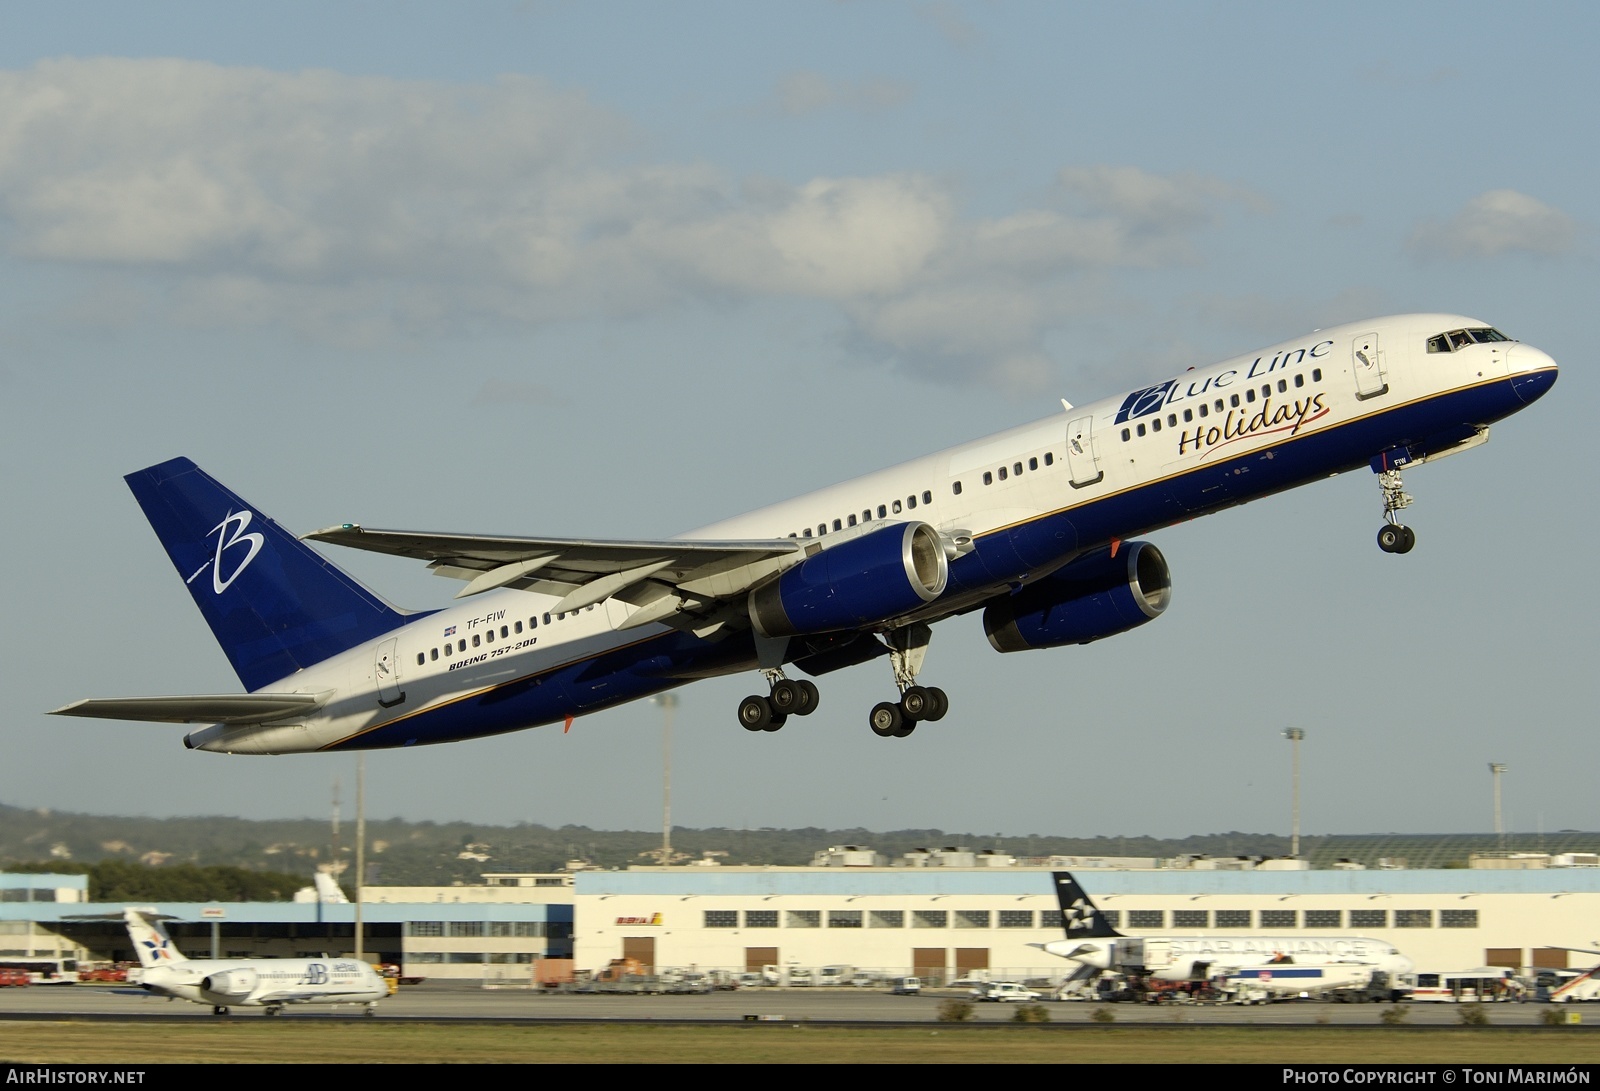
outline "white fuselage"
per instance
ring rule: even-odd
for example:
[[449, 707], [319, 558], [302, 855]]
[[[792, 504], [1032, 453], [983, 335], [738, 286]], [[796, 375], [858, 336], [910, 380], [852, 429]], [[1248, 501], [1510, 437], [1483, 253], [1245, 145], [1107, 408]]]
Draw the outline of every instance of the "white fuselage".
[[1415, 964], [1390, 943], [1361, 936], [1215, 935], [1211, 936], [1150, 938], [1118, 937], [1113, 939], [1065, 940], [1042, 945], [1044, 951], [1099, 970], [1142, 970], [1158, 980], [1183, 981], [1231, 975], [1247, 969], [1307, 967], [1355, 966], [1394, 975], [1412, 972]]
[[[1406, 315], [1322, 331], [930, 455], [689, 532], [684, 539], [766, 539], [844, 534], [879, 520], [925, 521], [950, 539], [969, 538], [981, 548], [1035, 521], [1061, 513], [1119, 511], [1125, 524], [1102, 526], [1093, 515], [1094, 540], [1076, 542], [1055, 563], [1064, 563], [1097, 543], [1145, 532], [1285, 487], [1363, 466], [1383, 445], [1410, 442], [1407, 434], [1379, 437], [1382, 422], [1470, 392], [1518, 374], [1555, 369], [1549, 356], [1517, 341], [1473, 345], [1456, 352], [1428, 353], [1425, 340], [1441, 331], [1484, 324], [1453, 315]], [[317, 714], [278, 724], [204, 728], [189, 735], [191, 748], [234, 753], [304, 752], [334, 747], [383, 729], [404, 735], [406, 718], [452, 714], [449, 707], [501, 687], [630, 648], [643, 648], [669, 629], [656, 623], [620, 630], [636, 608], [614, 598], [560, 616], [550, 614], [557, 598], [523, 589], [484, 592], [290, 676], [271, 689], [328, 696]], [[1295, 481], [1259, 490], [1267, 470], [1207, 481], [1205, 470], [1241, 456], [1298, 459]], [[1007, 590], [1009, 577], [952, 590], [928, 606], [920, 618], [933, 622]], [[552, 713], [544, 706], [529, 726], [605, 705], [600, 701]], [[439, 653], [444, 633], [450, 632], [451, 655]]]
[[370, 1003], [389, 995], [386, 983], [367, 962], [345, 957], [309, 959], [183, 960], [144, 967], [139, 984], [147, 991], [199, 1003], [222, 1007], [257, 1007], [298, 1004]]

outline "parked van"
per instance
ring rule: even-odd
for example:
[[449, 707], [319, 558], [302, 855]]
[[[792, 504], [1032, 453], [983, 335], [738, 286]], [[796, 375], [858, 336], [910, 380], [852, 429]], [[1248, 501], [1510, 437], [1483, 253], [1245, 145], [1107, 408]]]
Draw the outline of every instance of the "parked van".
[[920, 993], [921, 987], [920, 978], [912, 976], [892, 978], [892, 993], [899, 995], [916, 995]]

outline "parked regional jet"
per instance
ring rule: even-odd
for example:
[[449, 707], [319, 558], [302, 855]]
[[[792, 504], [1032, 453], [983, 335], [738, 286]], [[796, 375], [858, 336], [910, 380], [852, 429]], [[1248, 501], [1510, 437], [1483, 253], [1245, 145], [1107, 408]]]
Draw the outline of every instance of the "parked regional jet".
[[364, 1004], [368, 1015], [376, 1014], [376, 1002], [389, 994], [386, 983], [367, 962], [348, 957], [310, 959], [190, 960], [175, 948], [159, 918], [130, 908], [124, 912], [127, 929], [143, 970], [139, 986], [148, 993], [212, 1005], [214, 1015], [227, 1016], [232, 1006], [262, 1007], [265, 1015], [276, 1016], [289, 1004]]
[[[1114, 928], [1069, 872], [1056, 872], [1053, 877], [1062, 914], [1066, 939], [1037, 946], [1047, 952], [1073, 961], [1092, 971], [1138, 971], [1162, 981], [1189, 981], [1277, 972], [1286, 982], [1306, 969], [1362, 967], [1355, 975], [1304, 975], [1307, 980], [1319, 979], [1319, 987], [1354, 984], [1359, 976], [1363, 982], [1375, 972], [1386, 973], [1391, 981], [1415, 968], [1411, 960], [1385, 941], [1360, 936], [1281, 933], [1264, 935], [1247, 933], [1139, 938], [1125, 936]], [[1311, 987], [1300, 983], [1295, 992]]]
[[1087, 643], [1145, 624], [1167, 609], [1173, 584], [1162, 552], [1132, 536], [1366, 465], [1378, 474], [1384, 517], [1377, 542], [1388, 553], [1410, 552], [1415, 534], [1396, 517], [1409, 503], [1400, 470], [1481, 445], [1492, 424], [1540, 398], [1557, 379], [1552, 358], [1472, 318], [1417, 313], [1328, 329], [750, 513], [667, 541], [608, 541], [378, 530], [347, 523], [305, 536], [310, 540], [424, 560], [436, 574], [464, 581], [457, 606], [419, 613], [396, 610], [183, 458], [129, 474], [129, 485], [243, 683], [245, 694], [84, 700], [54, 711], [62, 714], [211, 725], [186, 736], [188, 748], [246, 754], [399, 747], [484, 736], [571, 719], [711, 676], [759, 670], [769, 690], [741, 701], [737, 717], [747, 730], [772, 730], [818, 707], [817, 685], [785, 676], [786, 665], [812, 677], [887, 655], [899, 697], [872, 708], [868, 723], [879, 736], [905, 736], [948, 710], [943, 690], [917, 684], [934, 621], [979, 610], [992, 647], [1003, 653]]

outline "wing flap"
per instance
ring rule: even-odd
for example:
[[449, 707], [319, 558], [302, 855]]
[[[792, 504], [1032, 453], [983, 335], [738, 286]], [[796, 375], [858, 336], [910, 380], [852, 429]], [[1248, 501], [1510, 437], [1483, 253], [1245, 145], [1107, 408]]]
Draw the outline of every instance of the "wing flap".
[[243, 694], [140, 697], [81, 700], [54, 710], [49, 714], [149, 722], [188, 723], [254, 724], [278, 720], [315, 711], [326, 702], [326, 694], [254, 693]]
[[[578, 609], [616, 596], [624, 601], [656, 601], [671, 589], [682, 589], [689, 597], [721, 599], [735, 597], [803, 555], [806, 544], [796, 539], [718, 540], [615, 540], [500, 537], [368, 529], [356, 524], [344, 524], [305, 535], [310, 540], [425, 561], [437, 575], [468, 581], [458, 598], [501, 587], [538, 591], [559, 597], [556, 612]], [[638, 596], [644, 586], [664, 589]]]

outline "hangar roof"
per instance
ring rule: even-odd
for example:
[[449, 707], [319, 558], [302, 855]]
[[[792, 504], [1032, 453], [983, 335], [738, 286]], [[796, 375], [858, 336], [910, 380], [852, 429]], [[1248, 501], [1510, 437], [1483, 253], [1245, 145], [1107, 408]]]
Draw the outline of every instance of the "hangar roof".
[[[685, 868], [579, 872], [574, 879], [578, 898], [626, 895], [661, 896], [669, 895], [742, 896], [801, 895], [832, 896], [867, 895], [932, 896], [937, 895], [1051, 895], [1051, 872], [1043, 869], [999, 868], [940, 868]], [[1144, 871], [1081, 870], [1074, 873], [1089, 896], [1209, 894], [1213, 895], [1544, 894], [1600, 892], [1600, 868], [1564, 868], [1510, 871], [1465, 869], [1336, 871], [1228, 871], [1167, 869]]]

